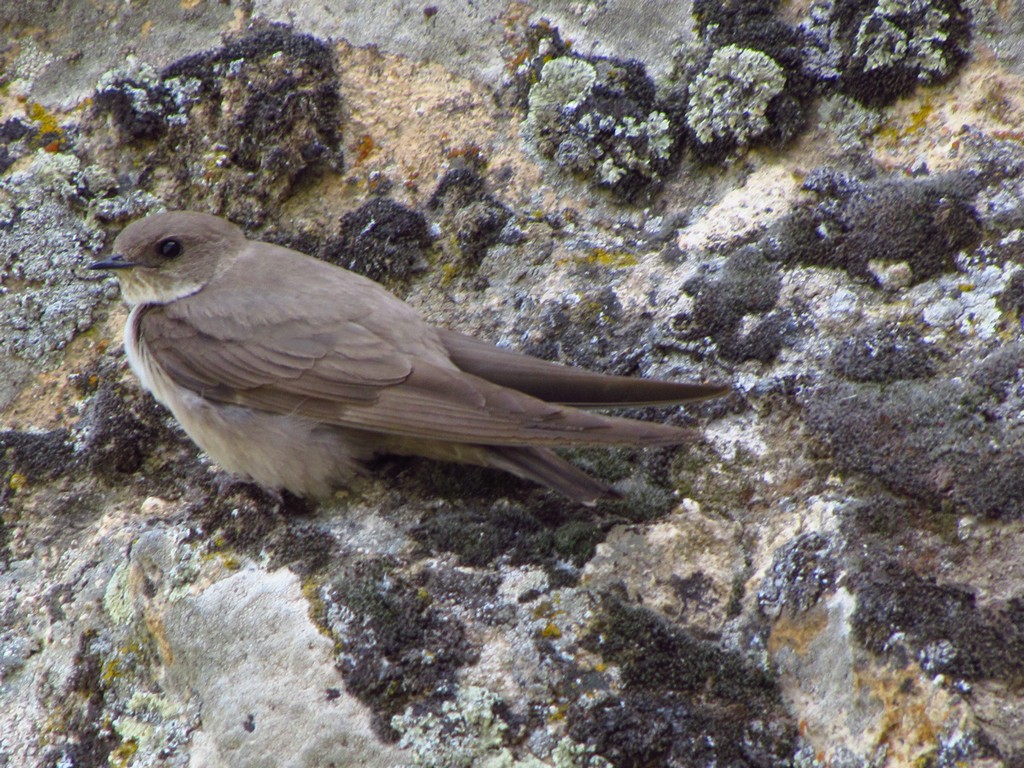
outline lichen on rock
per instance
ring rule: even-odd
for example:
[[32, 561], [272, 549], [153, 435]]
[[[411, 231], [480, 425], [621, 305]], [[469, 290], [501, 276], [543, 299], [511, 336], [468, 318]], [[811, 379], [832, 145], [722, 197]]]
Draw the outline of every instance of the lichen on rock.
[[966, 4], [955, 0], [824, 0], [813, 5], [804, 26], [808, 35], [808, 60], [821, 82], [833, 85], [866, 105], [881, 106], [908, 94], [916, 87], [945, 80], [957, 71], [968, 58], [971, 35], [971, 14]]
[[728, 45], [714, 51], [706, 67], [690, 84], [686, 115], [686, 122], [698, 143], [709, 144], [725, 139], [738, 147], [744, 147], [765, 133], [771, 127], [766, 113], [771, 100], [782, 92], [786, 84], [785, 71], [764, 52]]
[[89, 204], [80, 190], [84, 180], [82, 163], [72, 154], [39, 151], [25, 170], [13, 172], [0, 180], [0, 279], [5, 285], [0, 297], [0, 353], [39, 358], [62, 348], [77, 334], [90, 326], [101, 303], [113, 295], [112, 286], [98, 280], [83, 280], [78, 273], [84, 263], [99, 252], [107, 236], [90, 215]]
[[632, 200], [648, 193], [661, 179], [670, 166], [678, 139], [670, 118], [656, 99], [654, 86], [640, 62], [586, 57], [557, 56], [543, 64], [539, 81], [529, 90], [528, 111], [524, 129], [540, 154], [568, 172], [588, 179], [598, 187], [608, 189], [623, 199]]
[[97, 136], [110, 130], [109, 144], [125, 144], [130, 150], [103, 156], [110, 166], [145, 187], [160, 178], [171, 186], [163, 192], [164, 201], [177, 208], [207, 207], [251, 225], [261, 224], [271, 206], [281, 204], [303, 181], [342, 167], [340, 98], [332, 51], [323, 40], [275, 24], [231, 38], [223, 47], [186, 57], [159, 71], [132, 60], [122, 70], [109, 73], [99, 83], [90, 114], [89, 131]]

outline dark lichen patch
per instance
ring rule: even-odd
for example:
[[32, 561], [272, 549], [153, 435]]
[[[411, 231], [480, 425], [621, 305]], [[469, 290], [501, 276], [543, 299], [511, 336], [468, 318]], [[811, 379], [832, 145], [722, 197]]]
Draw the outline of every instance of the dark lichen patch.
[[374, 198], [359, 208], [342, 216], [340, 235], [328, 239], [316, 255], [325, 260], [339, 265], [377, 281], [392, 285], [403, 282], [425, 266], [425, 254], [432, 242], [428, 224], [423, 215], [388, 198]]
[[687, 577], [681, 577], [674, 573], [670, 578], [670, 586], [680, 605], [680, 615], [684, 616], [709, 611], [719, 602], [714, 590], [716, 580], [699, 569]]
[[79, 376], [87, 392], [92, 389], [92, 381], [96, 381], [95, 390], [87, 402], [82, 416], [71, 429], [75, 450], [74, 470], [85, 472], [111, 486], [122, 486], [128, 481], [146, 484], [150, 492], [172, 497], [179, 497], [191, 487], [204, 485], [206, 472], [198, 460], [197, 449], [174, 422], [168, 411], [151, 397], [114, 380], [114, 371], [103, 361], [96, 367], [87, 367]]
[[339, 542], [334, 535], [320, 527], [286, 518], [285, 524], [278, 526], [267, 543], [266, 549], [269, 555], [268, 566], [271, 570], [282, 567], [287, 567], [303, 578], [323, 570], [330, 564], [339, 546]]
[[205, 487], [199, 487], [201, 497], [188, 505], [187, 512], [191, 526], [197, 535], [207, 539], [218, 549], [229, 548], [258, 557], [265, 544], [280, 523], [278, 499], [275, 495], [252, 483], [236, 480], [221, 474]]
[[285, 491], [280, 494], [268, 491], [255, 484], [220, 475], [212, 478], [193, 477], [192, 498], [187, 507], [187, 521], [196, 538], [204, 541], [209, 553], [242, 554], [256, 560], [265, 560], [270, 568], [287, 567], [304, 577], [320, 572], [329, 564], [338, 544], [335, 535], [305, 520], [313, 511], [312, 504]]
[[31, 124], [16, 117], [12, 117], [4, 121], [0, 126], [0, 143], [7, 145], [21, 140], [33, 134], [34, 130]]
[[642, 341], [650, 331], [651, 315], [645, 312], [626, 313], [614, 289], [605, 287], [586, 296], [580, 301], [566, 300], [541, 304], [523, 303], [514, 331], [522, 340], [521, 351], [525, 354], [594, 370], [622, 375], [636, 375], [643, 359], [645, 346]]
[[577, 506], [542, 502], [528, 505], [504, 499], [487, 506], [460, 507], [430, 512], [411, 532], [412, 537], [432, 550], [455, 554], [461, 564], [476, 567], [490, 566], [502, 561], [515, 565], [537, 565], [545, 568], [556, 582], [562, 585], [574, 583], [577, 576], [576, 570], [592, 557], [597, 544], [605, 538], [605, 529], [586, 512], [564, 513], [563, 508], [572, 509]]
[[338, 666], [344, 676], [346, 689], [373, 710], [373, 728], [381, 738], [392, 741], [399, 737], [391, 725], [391, 719], [413, 703], [448, 698], [454, 690], [455, 677], [460, 667], [475, 662], [477, 653], [466, 637], [463, 626], [434, 607], [427, 589], [406, 581], [386, 561], [374, 560], [353, 566], [327, 590], [324, 602], [329, 616], [332, 611], [345, 617], [333, 626], [339, 647]]
[[691, 151], [704, 162], [720, 162], [739, 149], [758, 144], [780, 145], [790, 140], [804, 127], [815, 82], [807, 73], [804, 64], [805, 39], [800, 29], [787, 24], [776, 13], [778, 2], [774, 0], [734, 3], [699, 0], [694, 5], [694, 14], [702, 41], [701, 47], [686, 51], [679, 57], [674, 78], [682, 83], [683, 122]]
[[439, 496], [447, 502], [423, 517], [409, 535], [433, 552], [453, 553], [464, 566], [483, 567], [504, 561], [516, 565], [533, 564], [547, 569], [551, 579], [561, 585], [576, 583], [579, 569], [588, 561], [612, 524], [645, 522], [669, 513], [677, 502], [672, 489], [672, 450], [601, 449], [565, 450], [564, 457], [588, 473], [616, 486], [622, 498], [602, 500], [595, 509], [572, 503], [551, 492], [503, 472], [428, 462], [415, 462], [412, 473], [401, 479], [406, 487], [421, 487], [423, 496]]
[[113, 77], [98, 87], [86, 131], [97, 135], [109, 124], [124, 145], [108, 158], [112, 166], [146, 188], [162, 178], [172, 183], [161, 198], [173, 207], [210, 209], [248, 225], [257, 225], [302, 183], [325, 171], [341, 169], [341, 104], [332, 50], [326, 42], [277, 25], [245, 33], [218, 49], [197, 54], [174, 63], [159, 73], [145, 72]]
[[914, 526], [916, 505], [907, 499], [883, 493], [873, 494], [850, 505], [843, 510], [841, 521], [841, 530], [846, 540], [853, 542], [866, 540], [873, 549], [881, 544], [897, 546], [901, 543], [901, 537], [908, 535]]
[[[166, 427], [163, 410], [149, 399], [136, 397], [124, 385], [100, 379], [95, 391], [86, 402], [83, 414], [70, 430], [60, 429], [43, 432], [0, 431], [0, 475], [4, 480], [4, 488], [51, 481], [60, 477], [78, 477], [85, 473], [108, 482], [122, 482], [128, 477], [139, 472], [152, 460], [156, 476], [164, 474], [158, 470], [165, 462], [157, 456], [162, 446], [180, 444], [183, 439]], [[167, 477], [178, 474], [176, 470], [168, 470]], [[168, 463], [181, 457], [170, 457]]]
[[981, 240], [980, 217], [970, 201], [976, 189], [976, 180], [961, 174], [908, 178], [887, 177], [866, 182], [831, 170], [819, 170], [808, 176], [803, 187], [817, 195], [817, 201], [798, 209], [775, 226], [764, 243], [768, 252], [779, 261], [845, 269], [852, 276], [877, 284], [877, 279], [871, 272], [870, 263], [874, 261], [885, 263], [904, 262], [910, 266], [914, 284], [956, 269], [955, 257], [959, 251], [973, 249]]
[[692, 702], [688, 697], [672, 693], [648, 695], [638, 693], [604, 699], [592, 706], [572, 705], [567, 712], [568, 732], [572, 738], [586, 745], [615, 766], [629, 766], [633, 768], [661, 768], [665, 766], [704, 766], [721, 765], [769, 767], [788, 764], [795, 749], [795, 728], [781, 720], [744, 719], [743, 711], [713, 712]]
[[673, 163], [679, 142], [670, 117], [657, 98], [655, 86], [640, 62], [610, 58], [563, 55], [545, 58], [539, 69], [539, 79], [531, 83], [528, 100], [527, 133], [539, 154], [567, 172], [585, 179], [627, 201], [639, 200], [653, 192]]
[[33, 151], [45, 146], [47, 142], [43, 140], [39, 128], [31, 122], [17, 117], [11, 117], [0, 124], [0, 173], [4, 172], [20, 158]]
[[747, 699], [762, 704], [775, 704], [778, 700], [778, 692], [770, 675], [733, 653], [709, 641], [696, 639], [683, 629], [670, 623], [651, 610], [630, 604], [615, 596], [609, 596], [604, 599], [599, 613], [581, 641], [583, 647], [620, 666], [623, 686], [652, 691], [667, 691], [727, 698]]
[[835, 544], [830, 538], [816, 532], [811, 532], [800, 535], [778, 549], [773, 556], [772, 566], [759, 587], [757, 596], [759, 609], [766, 615], [773, 618], [778, 617], [785, 608], [791, 615], [808, 610], [826, 593], [834, 589], [840, 566], [835, 555]]
[[74, 459], [74, 448], [70, 440], [70, 433], [65, 428], [39, 432], [12, 430], [0, 431], [0, 479], [4, 483], [0, 499], [14, 486], [25, 483], [46, 482], [61, 476], [73, 469]]
[[138, 410], [146, 410], [150, 403], [148, 399], [131, 403], [128, 398], [126, 388], [120, 384], [103, 383], [91, 399], [86, 413], [76, 425], [76, 431], [81, 436], [80, 451], [89, 470], [99, 476], [111, 479], [138, 471], [154, 445], [160, 431], [152, 418], [139, 417]]
[[1014, 342], [998, 348], [981, 360], [970, 374], [970, 382], [979, 387], [983, 393], [1000, 405], [1015, 398], [1019, 399], [1018, 388], [1024, 378], [1024, 343]]
[[[695, 297], [691, 318], [676, 318], [675, 326], [682, 341], [690, 343], [708, 337], [717, 345], [718, 353], [725, 361], [738, 362], [750, 359], [771, 363], [781, 350], [785, 331], [789, 324], [785, 314], [771, 311], [776, 308], [781, 286], [781, 277], [776, 266], [770, 262], [756, 246], [745, 246], [733, 253], [717, 273], [700, 275], [688, 281], [684, 286], [685, 291]], [[746, 333], [742, 331], [744, 318], [752, 315], [760, 317]]]
[[797, 732], [783, 711], [776, 685], [769, 675], [734, 653], [705, 640], [699, 640], [646, 608], [630, 605], [610, 595], [580, 644], [621, 667], [622, 695], [599, 698], [596, 704], [574, 704], [567, 713], [568, 733], [616, 765], [652, 766], [702, 764], [775, 765], [793, 756]]
[[[0, 514], [0, 573], [6, 570], [14, 556], [11, 547], [12, 536], [9, 527], [2, 514]], [[3, 504], [3, 510], [7, 509], [5, 494], [0, 493], [0, 504]], [[7, 669], [12, 669], [9, 665]], [[3, 614], [0, 614], [1, 619]]]
[[831, 363], [834, 372], [850, 381], [865, 383], [887, 383], [893, 381], [932, 377], [936, 370], [937, 354], [933, 347], [925, 342], [920, 333], [913, 327], [897, 324], [884, 324], [857, 332], [854, 336], [841, 342], [832, 352]]
[[51, 727], [47, 735], [50, 741], [42, 752], [40, 765], [51, 766], [76, 765], [102, 766], [108, 765], [111, 752], [117, 747], [118, 739], [113, 729], [103, 726], [108, 721], [105, 711], [105, 693], [108, 686], [104, 678], [104, 652], [106, 643], [95, 631], [89, 630], [80, 635], [78, 648], [74, 656], [72, 671], [65, 690], [55, 696], [55, 710], [51, 714]]
[[498, 592], [502, 579], [495, 573], [437, 566], [423, 571], [419, 579], [423, 588], [427, 590], [435, 601], [456, 607], [461, 611], [467, 611], [476, 619], [488, 624], [502, 624], [514, 620], [514, 608], [499, 598]]
[[840, 470], [861, 473], [876, 479], [895, 494], [909, 496], [930, 506], [933, 510], [1013, 520], [1024, 515], [1024, 444], [1013, 415], [1022, 405], [1019, 393], [998, 403], [977, 386], [960, 380], [932, 380], [928, 382], [897, 382], [884, 388], [869, 384], [825, 383], [802, 396], [808, 427], [815, 436], [831, 447], [833, 457]]
[[909, 652], [929, 674], [944, 674], [966, 680], [995, 679], [1014, 688], [1024, 683], [1024, 600], [1014, 598], [982, 608], [978, 605], [975, 593], [968, 588], [938, 582], [888, 561], [858, 575], [855, 580], [857, 600], [852, 620], [854, 635], [867, 649], [877, 654], [898, 658], [900, 651]]
[[997, 298], [997, 307], [1003, 312], [1011, 315], [1019, 322], [1024, 321], [1024, 269], [1019, 269], [1010, 276], [1004, 289]]
[[387, 456], [371, 462], [371, 472], [378, 476], [396, 476], [401, 484], [415, 495], [426, 498], [440, 498], [451, 504], [474, 504], [487, 505], [500, 498], [507, 498], [524, 503], [540, 491], [537, 485], [506, 472], [482, 467], [398, 456]]
[[458, 167], [445, 174], [428, 203], [428, 208], [438, 213], [443, 241], [454, 244], [454, 257], [465, 266], [475, 269], [486, 254], [488, 248], [498, 243], [505, 227], [513, 216], [511, 210], [486, 189], [483, 178], [476, 170], [470, 167]]
[[971, 33], [971, 12], [961, 0], [920, 0], [916, 2], [893, 2], [889, 0], [822, 0], [814, 5], [805, 26], [808, 44], [805, 56], [809, 68], [826, 88], [838, 90], [869, 106], [882, 107], [911, 92], [919, 85], [940, 82], [954, 75], [969, 57]]

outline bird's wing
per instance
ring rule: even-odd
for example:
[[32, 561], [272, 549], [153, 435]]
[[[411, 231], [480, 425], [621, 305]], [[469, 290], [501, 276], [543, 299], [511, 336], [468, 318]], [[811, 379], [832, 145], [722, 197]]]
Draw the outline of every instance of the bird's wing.
[[[333, 425], [416, 438], [490, 445], [561, 445], [577, 443], [682, 443], [693, 438], [689, 431], [661, 425], [602, 416], [553, 405], [439, 363], [436, 359], [422, 358], [398, 348], [395, 342], [351, 316], [325, 320], [311, 333], [309, 317], [281, 318], [279, 304], [272, 311], [251, 307], [242, 323], [236, 310], [229, 319], [218, 317], [218, 304], [206, 298], [198, 311], [187, 299], [163, 306], [154, 306], [139, 314], [137, 335], [150, 357], [173, 381], [212, 401], [311, 418]], [[419, 325], [405, 333], [394, 331], [400, 338], [422, 331]]]
[[496, 384], [523, 392], [544, 401], [579, 407], [633, 406], [678, 403], [723, 396], [731, 390], [727, 385], [683, 383], [602, 374], [542, 360], [497, 347], [484, 341], [450, 330], [438, 329], [438, 334], [453, 363], [462, 370]]

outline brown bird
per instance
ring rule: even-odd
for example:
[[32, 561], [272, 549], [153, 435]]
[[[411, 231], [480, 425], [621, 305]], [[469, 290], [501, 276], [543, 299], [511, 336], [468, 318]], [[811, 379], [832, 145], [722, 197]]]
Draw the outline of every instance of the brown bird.
[[171, 410], [189, 436], [225, 470], [300, 496], [324, 497], [365, 471], [365, 462], [382, 454], [412, 455], [501, 469], [543, 485], [588, 505], [615, 492], [558, 456], [550, 448], [578, 444], [669, 445], [692, 440], [689, 430], [586, 412], [578, 408], [687, 402], [726, 394], [728, 386], [646, 380], [598, 374], [524, 356], [459, 333], [432, 327], [411, 307], [366, 277], [285, 248], [248, 239], [236, 225], [212, 215], [190, 211], [153, 214], [126, 227], [114, 243], [115, 254], [89, 267], [116, 271], [124, 299], [133, 306], [124, 333], [129, 364], [146, 389]]

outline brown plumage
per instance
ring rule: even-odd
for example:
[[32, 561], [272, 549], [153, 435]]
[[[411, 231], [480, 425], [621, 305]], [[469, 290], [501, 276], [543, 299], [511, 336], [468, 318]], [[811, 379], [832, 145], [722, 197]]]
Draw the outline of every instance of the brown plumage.
[[345, 484], [374, 456], [391, 452], [500, 468], [547, 486], [586, 504], [611, 493], [611, 489], [557, 456], [549, 447], [582, 444], [676, 445], [693, 439], [689, 430], [585, 412], [573, 406], [615, 406], [682, 402], [724, 395], [728, 387], [607, 376], [526, 357], [458, 333], [431, 327], [409, 306], [369, 279], [288, 249], [247, 239], [235, 225], [214, 216], [188, 212], [154, 214], [127, 227], [115, 241], [116, 255], [92, 267], [116, 270], [125, 300], [134, 305], [126, 329], [126, 350], [132, 367], [146, 388], [168, 406], [193, 440], [227, 470], [299, 495], [320, 497]]

